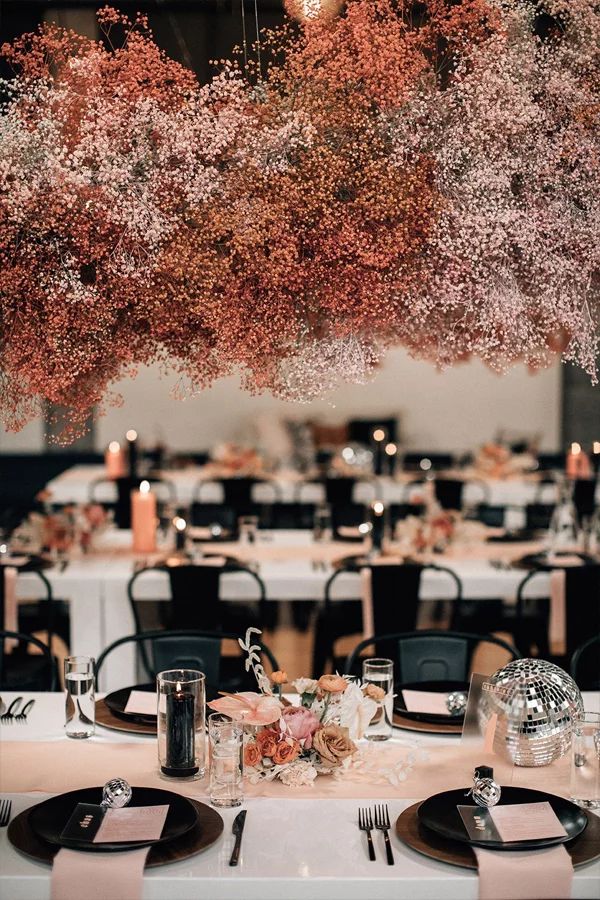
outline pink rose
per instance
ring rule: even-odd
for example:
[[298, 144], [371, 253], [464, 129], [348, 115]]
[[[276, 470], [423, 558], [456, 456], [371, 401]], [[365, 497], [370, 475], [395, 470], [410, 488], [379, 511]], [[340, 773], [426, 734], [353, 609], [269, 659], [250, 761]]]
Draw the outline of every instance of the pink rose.
[[314, 712], [304, 707], [290, 707], [283, 708], [282, 714], [288, 734], [300, 742], [304, 742], [304, 749], [310, 749], [312, 745], [312, 737], [315, 732], [320, 726], [320, 721]]

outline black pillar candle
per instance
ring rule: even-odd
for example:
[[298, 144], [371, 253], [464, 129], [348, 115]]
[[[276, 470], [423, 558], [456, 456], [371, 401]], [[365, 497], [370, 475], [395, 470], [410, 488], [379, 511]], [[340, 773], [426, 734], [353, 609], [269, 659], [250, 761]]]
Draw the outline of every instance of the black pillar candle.
[[188, 777], [196, 774], [198, 770], [195, 759], [195, 700], [192, 693], [184, 691], [178, 683], [177, 690], [167, 695], [166, 700], [166, 765], [161, 767], [162, 772], [168, 776], [179, 777]]
[[384, 445], [387, 436], [385, 429], [378, 427], [380, 428], [375, 428], [372, 434], [372, 439], [374, 458], [374, 474], [380, 477], [383, 473], [384, 451]]
[[374, 550], [381, 551], [385, 534], [385, 505], [380, 501], [376, 501], [372, 504], [371, 529], [371, 536], [372, 546]]
[[129, 474], [131, 478], [135, 478], [137, 474], [137, 432], [134, 430], [129, 430], [126, 435], [128, 450]]
[[186, 547], [186, 543], [187, 525], [186, 520], [178, 516], [173, 521], [175, 529], [175, 549], [178, 551], [185, 551]]
[[385, 452], [387, 459], [388, 474], [391, 476], [395, 475], [397, 447], [394, 443], [388, 443], [385, 447]]

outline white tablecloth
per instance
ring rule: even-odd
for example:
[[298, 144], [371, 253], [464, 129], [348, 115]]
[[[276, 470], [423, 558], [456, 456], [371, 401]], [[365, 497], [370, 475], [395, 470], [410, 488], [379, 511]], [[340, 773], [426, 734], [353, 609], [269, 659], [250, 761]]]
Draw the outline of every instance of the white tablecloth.
[[[244, 805], [248, 812], [239, 867], [230, 869], [228, 862], [233, 843], [230, 826], [238, 810], [221, 810], [225, 825], [224, 836], [214, 846], [195, 858], [148, 871], [144, 878], [144, 900], [195, 900], [199, 897], [220, 900], [344, 900], [439, 900], [476, 900], [478, 887], [476, 873], [429, 860], [406, 847], [391, 833], [395, 866], [386, 865], [382, 835], [374, 834], [378, 861], [368, 862], [364, 839], [356, 827], [358, 801], [341, 799], [311, 800], [280, 800], [251, 798]], [[8, 842], [6, 829], [0, 829], [0, 897], [4, 900], [48, 900], [50, 893], [50, 868], [22, 857]], [[36, 694], [37, 701], [26, 726], [5, 726], [2, 731], [2, 741], [56, 740], [56, 753], [63, 751], [69, 739], [63, 735], [64, 703], [61, 695]], [[575, 871], [573, 900], [590, 900], [597, 897], [600, 869], [599, 861]], [[9, 795], [13, 801], [13, 815], [50, 795], [31, 794]], [[392, 822], [404, 809], [423, 797], [408, 800], [398, 799], [390, 785], [388, 804]], [[98, 728], [90, 742], [103, 742], [109, 755], [111, 744], [124, 739], [119, 734]], [[426, 749], [441, 739], [421, 735], [418, 746]], [[584, 695], [587, 709], [600, 709], [597, 696]], [[126, 736], [127, 743], [155, 741], [153, 737]], [[457, 739], [442, 738], [451, 746], [457, 746]], [[5, 701], [10, 702], [15, 694], [6, 694]], [[80, 897], [85, 900], [85, 886]]]

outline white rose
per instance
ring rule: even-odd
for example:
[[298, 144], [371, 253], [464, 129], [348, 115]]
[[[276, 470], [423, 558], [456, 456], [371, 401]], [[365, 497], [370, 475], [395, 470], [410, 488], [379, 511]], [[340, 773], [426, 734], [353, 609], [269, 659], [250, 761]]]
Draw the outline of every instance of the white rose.
[[299, 694], [314, 694], [317, 690], [317, 682], [315, 679], [305, 678], [300, 678], [295, 680], [292, 684]]

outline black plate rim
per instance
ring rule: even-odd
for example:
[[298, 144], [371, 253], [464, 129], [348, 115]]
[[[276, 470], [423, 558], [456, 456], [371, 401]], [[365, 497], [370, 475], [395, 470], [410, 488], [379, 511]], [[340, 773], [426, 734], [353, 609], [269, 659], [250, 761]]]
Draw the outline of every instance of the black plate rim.
[[460, 805], [477, 806], [466, 794], [471, 788], [457, 789], [440, 792], [428, 798], [421, 803], [417, 811], [419, 823], [433, 832], [446, 839], [451, 840], [485, 849], [503, 851], [523, 851], [560, 845], [568, 843], [581, 835], [586, 829], [588, 822], [588, 817], [584, 810], [565, 798], [560, 796], [535, 789], [509, 786], [502, 786], [504, 799], [507, 791], [523, 792], [526, 796], [517, 802], [545, 802], [557, 801], [570, 807], [582, 817], [583, 825], [576, 833], [561, 837], [509, 842], [483, 841], [473, 841], [465, 830], [461, 832], [441, 827], [433, 820], [424, 820], [423, 815], [423, 808], [428, 802], [444, 796], [454, 795], [453, 805], [457, 804], [458, 794], [464, 802]]
[[[184, 796], [164, 789], [140, 786], [132, 787], [132, 791], [150, 791], [157, 794], [168, 795], [183, 803], [192, 810], [193, 816], [189, 824], [175, 835], [165, 835], [156, 840], [150, 841], [139, 841], [112, 843], [100, 843], [96, 844], [75, 840], [55, 839], [46, 832], [42, 833], [36, 826], [35, 819], [39, 809], [59, 799], [69, 798], [72, 794], [78, 796], [90, 791], [98, 792], [100, 799], [102, 795], [102, 785], [78, 789], [53, 796], [37, 804], [32, 808], [29, 820], [29, 824], [37, 838], [53, 846], [63, 847], [91, 852], [119, 852], [161, 844], [178, 839], [189, 832], [197, 824], [198, 814], [192, 803]], [[74, 807], [79, 802], [99, 802], [97, 801], [74, 799]]]
[[[425, 690], [427, 685], [437, 685], [448, 684], [459, 685], [462, 687], [454, 687], [447, 692], [449, 693], [453, 690], [463, 690], [468, 696], [469, 690], [469, 683], [456, 681], [428, 681], [422, 682], [406, 683], [395, 685], [394, 691], [397, 695], [394, 702], [394, 711], [404, 718], [415, 721], [419, 721], [430, 724], [447, 724], [464, 725], [464, 715], [454, 716], [429, 713], [411, 712], [401, 707], [398, 701], [401, 699], [401, 691], [406, 688], [407, 689]], [[443, 689], [430, 692], [444, 692]]]
[[[157, 725], [157, 716], [148, 714], [138, 713], [125, 713], [124, 708], [129, 697], [129, 693], [133, 690], [139, 690], [150, 693], [153, 691], [156, 692], [156, 686], [153, 682], [148, 682], [143, 684], [134, 685], [112, 691], [104, 697], [105, 704], [108, 708], [116, 717], [125, 721], [135, 722], [146, 725]], [[115, 695], [122, 694], [128, 692], [122, 707], [116, 704], [121, 701], [115, 702]]]

